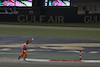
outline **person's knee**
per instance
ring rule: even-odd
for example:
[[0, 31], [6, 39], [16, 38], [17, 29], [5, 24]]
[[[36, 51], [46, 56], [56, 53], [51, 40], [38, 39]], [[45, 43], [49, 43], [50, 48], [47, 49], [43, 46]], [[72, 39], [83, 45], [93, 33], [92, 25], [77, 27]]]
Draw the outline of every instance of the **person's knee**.
[[24, 54], [21, 55], [24, 56]]
[[27, 56], [27, 54], [24, 55]]

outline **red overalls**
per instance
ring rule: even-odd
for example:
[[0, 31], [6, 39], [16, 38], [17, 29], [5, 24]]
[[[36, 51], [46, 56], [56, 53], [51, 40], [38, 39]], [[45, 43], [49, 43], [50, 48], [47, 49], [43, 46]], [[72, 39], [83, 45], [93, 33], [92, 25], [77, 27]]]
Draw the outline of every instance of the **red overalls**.
[[28, 44], [32, 42], [30, 40], [27, 45], [25, 42], [22, 47], [22, 55], [18, 57], [20, 57], [20, 58], [24, 56], [25, 53], [25, 55], [24, 59], [26, 59], [27, 55], [27, 52]]

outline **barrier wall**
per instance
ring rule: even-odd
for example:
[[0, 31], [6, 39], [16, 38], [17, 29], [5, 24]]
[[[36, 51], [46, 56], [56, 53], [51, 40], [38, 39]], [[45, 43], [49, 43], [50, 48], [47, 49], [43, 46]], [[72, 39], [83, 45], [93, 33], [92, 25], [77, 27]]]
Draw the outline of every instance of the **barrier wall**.
[[37, 15], [39, 16], [35, 15], [0, 15], [0, 21], [3, 22], [26, 22], [39, 23], [100, 23], [100, 15], [84, 15], [70, 16], [65, 16], [61, 15], [57, 16], [47, 15]]
[[[25, 22], [40, 23], [100, 23], [100, 15], [98, 14], [94, 14], [92, 15], [93, 14], [89, 15], [91, 14], [87, 15], [77, 15], [77, 8], [75, 7], [76, 8], [71, 7], [73, 8], [67, 8], [57, 7], [59, 8], [53, 7], [54, 8], [50, 7], [50, 8], [45, 7], [39, 8], [41, 7], [37, 7], [37, 8], [34, 9], [36, 10], [28, 9], [17, 9], [18, 12], [19, 10], [19, 14], [0, 14], [0, 21], [3, 22]], [[33, 11], [34, 12], [30, 14], [29, 11]]]

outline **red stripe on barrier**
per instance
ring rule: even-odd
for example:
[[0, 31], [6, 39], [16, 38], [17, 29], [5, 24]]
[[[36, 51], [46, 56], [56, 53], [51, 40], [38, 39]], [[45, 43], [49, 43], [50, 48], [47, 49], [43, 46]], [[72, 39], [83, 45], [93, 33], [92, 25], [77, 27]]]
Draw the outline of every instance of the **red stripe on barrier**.
[[84, 61], [78, 60], [49, 60], [52, 61], [63, 62], [82, 62]]

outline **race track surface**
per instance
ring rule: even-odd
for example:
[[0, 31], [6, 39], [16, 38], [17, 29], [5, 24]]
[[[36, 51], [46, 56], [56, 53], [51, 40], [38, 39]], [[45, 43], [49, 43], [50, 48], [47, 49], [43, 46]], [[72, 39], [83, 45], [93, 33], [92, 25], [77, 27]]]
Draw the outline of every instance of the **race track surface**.
[[0, 59], [0, 67], [99, 67], [100, 65], [100, 63], [90, 63], [76, 62], [53, 62], [55, 61], [49, 62], [38, 62], [34, 61], [34, 62], [20, 61], [15, 59], [12, 60], [8, 59]]

